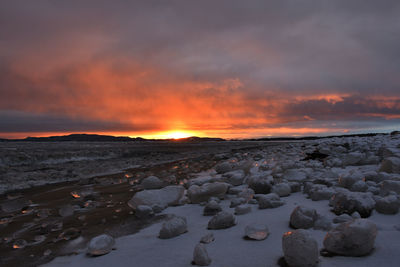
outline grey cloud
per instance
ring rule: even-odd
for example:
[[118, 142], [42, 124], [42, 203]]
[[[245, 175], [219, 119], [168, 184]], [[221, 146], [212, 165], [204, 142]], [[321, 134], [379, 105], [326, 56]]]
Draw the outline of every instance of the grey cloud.
[[[82, 88], [71, 83], [70, 75], [75, 66], [90, 66], [91, 62], [113, 59], [113, 68], [124, 71], [124, 62], [131, 61], [144, 66], [155, 66], [169, 76], [189, 80], [217, 82], [226, 79], [238, 78], [243, 84], [240, 89], [247, 98], [268, 98], [272, 95], [287, 96], [345, 93], [352, 96], [334, 104], [318, 100], [302, 102], [289, 101], [280, 114], [285, 120], [292, 122], [301, 119], [303, 114], [319, 120], [366, 120], [366, 115], [354, 116], [359, 113], [399, 114], [399, 105], [389, 109], [367, 101], [364, 97], [381, 95], [399, 97], [400, 35], [400, 2], [396, 0], [378, 1], [374, 0], [268, 1], [261, 0], [247, 1], [237, 0], [215, 1], [109, 1], [103, 0], [81, 1], [27, 1], [2, 0], [0, 11], [0, 110], [31, 110], [40, 105], [54, 101], [60, 92], [51, 89], [56, 84], [63, 88], [61, 94], [76, 94]], [[41, 112], [45, 113], [55, 112], [61, 117], [62, 107], [55, 106]], [[46, 74], [46, 79], [36, 77]]]
[[116, 132], [121, 131], [141, 131], [152, 130], [158, 127], [157, 125], [138, 125], [126, 124], [114, 121], [110, 121], [90, 120], [78, 118], [72, 118], [60, 116], [37, 114], [8, 110], [10, 111], [0, 111], [0, 133], [31, 132], [81, 132], [104, 131]]

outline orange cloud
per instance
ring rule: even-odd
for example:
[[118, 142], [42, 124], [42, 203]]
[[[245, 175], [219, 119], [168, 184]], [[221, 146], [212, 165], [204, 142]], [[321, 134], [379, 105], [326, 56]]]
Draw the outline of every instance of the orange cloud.
[[[166, 132], [189, 132], [199, 136], [218, 136], [228, 138], [240, 138], [257, 136], [300, 135], [312, 135], [333, 132], [344, 132], [345, 128], [321, 126], [317, 123], [324, 116], [335, 116], [340, 119], [356, 115], [360, 117], [383, 117], [389, 119], [399, 119], [400, 102], [398, 98], [355, 97], [348, 94], [313, 94], [303, 95], [299, 93], [291, 94], [271, 88], [258, 89], [249, 82], [243, 82], [239, 77], [228, 77], [208, 79], [179, 74], [141, 62], [134, 62], [117, 58], [113, 59], [93, 60], [89, 63], [64, 69], [57, 69], [50, 73], [38, 71], [33, 74], [23, 72], [14, 65], [14, 79], [10, 84], [15, 87], [7, 93], [12, 100], [0, 99], [1, 106], [7, 110], [16, 110], [39, 114], [51, 114], [68, 117], [72, 120], [83, 119], [92, 121], [117, 123], [114, 130], [105, 129], [102, 133], [123, 135], [153, 137]], [[359, 107], [366, 110], [356, 112], [352, 111]], [[294, 123], [309, 123], [302, 125], [290, 125]], [[86, 132], [94, 132], [89, 127]]]

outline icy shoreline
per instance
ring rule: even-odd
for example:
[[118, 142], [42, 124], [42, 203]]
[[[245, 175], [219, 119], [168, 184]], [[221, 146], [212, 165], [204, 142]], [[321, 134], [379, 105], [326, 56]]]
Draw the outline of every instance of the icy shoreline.
[[[115, 266], [132, 266], [190, 266], [193, 259], [211, 266], [277, 266], [282, 263], [282, 259], [298, 261], [307, 260], [296, 254], [289, 256], [289, 252], [303, 249], [291, 241], [283, 246], [296, 246], [284, 252], [282, 245], [282, 237], [296, 233], [307, 234], [306, 238], [318, 245], [311, 252], [313, 258], [311, 266], [342, 266], [352, 266], [356, 264], [364, 266], [397, 266], [400, 259], [400, 197], [400, 134], [367, 137], [334, 138], [272, 145], [260, 143], [252, 147], [243, 146], [239, 149], [213, 150], [214, 156], [183, 161], [177, 165], [166, 165], [156, 171], [149, 166], [149, 172], [127, 174], [126, 179], [112, 186], [107, 183], [87, 184], [84, 190], [71, 193], [77, 199], [69, 201], [75, 204], [62, 211], [62, 218], [54, 214], [42, 219], [33, 219], [39, 223], [44, 220], [80, 220], [83, 225], [82, 234], [98, 223], [99, 207], [107, 218], [101, 219], [103, 233], [113, 235], [107, 229], [108, 219], [116, 218], [123, 223], [128, 218], [139, 220], [150, 218], [155, 214], [166, 215], [167, 221], [154, 224], [134, 234], [116, 238], [116, 250], [111, 250], [114, 240], [110, 239], [110, 244], [98, 249], [104, 256], [92, 257], [86, 256], [88, 240], [94, 235], [80, 236], [79, 231], [69, 240], [64, 241], [59, 238], [47, 242], [55, 242], [64, 249], [49, 252], [55, 256], [62, 255], [61, 250], [72, 252], [78, 255], [58, 257], [43, 266]], [[244, 239], [245, 227], [255, 223], [266, 226], [266, 239], [258, 241]], [[212, 232], [216, 240], [196, 248], [201, 238]], [[31, 202], [32, 214], [42, 215], [43, 210]], [[15, 235], [4, 243], [7, 247], [17, 240]], [[332, 237], [337, 238], [336, 242], [327, 241], [327, 232]], [[95, 216], [94, 220], [84, 216], [89, 211]], [[69, 229], [59, 229], [61, 236]], [[167, 235], [160, 239], [162, 228]]]

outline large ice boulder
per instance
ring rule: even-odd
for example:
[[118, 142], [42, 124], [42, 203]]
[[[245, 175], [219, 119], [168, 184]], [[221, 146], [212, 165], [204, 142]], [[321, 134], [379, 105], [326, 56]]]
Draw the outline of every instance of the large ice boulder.
[[338, 184], [339, 186], [344, 187], [348, 189], [350, 189], [356, 182], [361, 181], [364, 179], [364, 174], [359, 171], [352, 171], [351, 173], [345, 174], [340, 177], [339, 176]]
[[307, 184], [311, 186], [310, 187], [308, 190], [308, 194], [309, 196], [313, 201], [326, 200], [330, 199], [335, 192], [336, 191], [332, 188], [330, 188], [325, 185], [319, 184], [313, 185]]
[[234, 166], [229, 162], [225, 162], [227, 161], [220, 163], [215, 166], [215, 169], [217, 173], [222, 174], [227, 172], [232, 171]]
[[256, 195], [256, 199], [258, 200], [259, 208], [259, 209], [276, 208], [281, 206], [285, 204], [285, 202], [279, 199], [281, 198], [277, 195], [278, 194], [273, 193], [269, 193], [271, 194], [262, 195], [264, 194]]
[[336, 254], [346, 256], [362, 256], [366, 255], [371, 252], [374, 246], [375, 239], [377, 235], [377, 228], [375, 224], [369, 220], [365, 219], [357, 219], [344, 223], [340, 224], [336, 227], [327, 233], [323, 242], [325, 249], [330, 252]]
[[333, 207], [333, 212], [338, 215], [345, 213], [350, 214], [354, 212], [358, 212], [363, 218], [369, 217], [376, 204], [374, 199], [371, 193], [367, 192], [368, 193], [358, 192], [352, 192], [340, 191], [332, 196], [330, 203]]
[[145, 205], [138, 205], [135, 210], [135, 216], [139, 218], [140, 219], [147, 219], [153, 216], [154, 215], [154, 211], [153, 211], [152, 207]]
[[159, 177], [154, 176], [150, 176], [144, 179], [143, 179], [140, 185], [145, 189], [159, 189], [163, 187], [163, 181], [158, 178]]
[[106, 254], [110, 252], [114, 248], [115, 242], [114, 238], [106, 234], [102, 234], [91, 239], [88, 245], [87, 254], [93, 256], [98, 256]]
[[317, 241], [313, 238], [307, 230], [299, 229], [293, 231], [287, 232], [283, 235], [282, 240], [282, 247], [285, 260], [288, 266], [299, 267], [312, 267], [318, 265], [319, 257], [318, 245]]
[[230, 208], [233, 208], [242, 204], [245, 204], [247, 202], [246, 199], [242, 198], [238, 198], [238, 197], [236, 198], [232, 198], [230, 202]]
[[247, 225], [245, 228], [245, 237], [254, 240], [259, 240], [257, 241], [263, 240], [267, 238], [270, 232], [267, 226], [262, 224], [252, 223], [254, 224]]
[[303, 229], [307, 229], [313, 227], [315, 222], [318, 218], [318, 215], [315, 209], [309, 208], [302, 206], [297, 206], [292, 212], [290, 218], [290, 224], [293, 228], [297, 229], [301, 228]]
[[307, 176], [305, 172], [299, 169], [287, 169], [283, 174], [283, 178], [289, 181], [301, 182], [307, 179]]
[[281, 183], [274, 185], [272, 189], [272, 192], [275, 193], [281, 197], [285, 197], [290, 195], [291, 191], [291, 188], [289, 184], [287, 183]]
[[198, 203], [205, 202], [209, 200], [209, 198], [214, 197], [223, 198], [227, 192], [228, 188], [229, 188], [229, 184], [220, 182], [217, 182], [213, 183], [208, 183], [201, 185], [203, 186], [194, 185], [190, 186], [187, 192], [188, 196], [192, 204]]
[[229, 228], [235, 225], [236, 225], [236, 219], [234, 215], [230, 213], [223, 211], [222, 211], [217, 214], [209, 221], [208, 225], [208, 229], [224, 229]]
[[214, 200], [210, 200], [204, 208], [203, 213], [204, 216], [213, 216], [222, 211], [222, 209], [220, 205]]
[[360, 152], [351, 152], [349, 153], [344, 155], [344, 156], [342, 159], [342, 160], [344, 166], [353, 165], [357, 165], [363, 161], [365, 157], [365, 154]]
[[368, 190], [368, 186], [365, 181], [361, 180], [356, 182], [351, 186], [350, 190], [354, 192], [366, 192]]
[[195, 265], [202, 266], [206, 266], [210, 265], [212, 260], [211, 259], [208, 254], [206, 247], [203, 243], [198, 243], [195, 248], [193, 254], [193, 264]]
[[135, 194], [128, 202], [128, 204], [131, 208], [136, 209], [140, 205], [146, 205], [152, 207], [156, 206], [162, 210], [168, 206], [173, 206], [178, 205], [180, 200], [183, 196], [185, 191], [185, 187], [178, 185], [174, 185], [172, 186], [168, 186], [161, 189], [147, 190], [140, 191]]
[[243, 215], [251, 212], [251, 208], [252, 209], [250, 205], [248, 204], [241, 204], [243, 205], [236, 206], [235, 209], [235, 215]]
[[226, 178], [226, 182], [234, 186], [237, 186], [243, 184], [243, 181], [245, 177], [245, 172], [242, 170], [234, 170], [236, 171], [231, 171], [224, 174], [223, 175], [224, 178]]
[[400, 173], [400, 158], [396, 157], [387, 157], [389, 158], [385, 158], [382, 162], [379, 170], [380, 172], [393, 173]]
[[173, 216], [173, 217], [169, 219], [165, 222], [162, 224], [162, 228], [160, 229], [159, 236], [160, 239], [167, 239], [175, 237], [184, 233], [187, 232], [187, 223], [186, 218], [179, 216]]
[[376, 206], [375, 208], [377, 212], [385, 214], [395, 214], [399, 211], [400, 205], [400, 199], [395, 195], [390, 195], [382, 198], [378, 198], [376, 201]]
[[273, 180], [271, 176], [261, 177], [263, 176], [254, 176], [250, 178], [248, 182], [249, 188], [251, 188], [257, 194], [267, 194], [271, 192], [272, 186], [272, 182]]
[[400, 181], [388, 180], [386, 180], [381, 183], [381, 187], [380, 191], [381, 195], [388, 195], [391, 191], [396, 193], [399, 194], [400, 194]]

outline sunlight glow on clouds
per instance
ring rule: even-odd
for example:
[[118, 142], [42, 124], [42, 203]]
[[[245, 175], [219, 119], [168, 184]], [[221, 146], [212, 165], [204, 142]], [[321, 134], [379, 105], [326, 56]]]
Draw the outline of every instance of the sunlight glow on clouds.
[[295, 1], [266, 2], [262, 1], [203, 1], [190, 4], [186, 1], [151, 1], [129, 3], [124, 1], [79, 1], [57, 2], [40, 0], [22, 5], [14, 1], [5, 1], [0, 10], [2, 21], [0, 35], [0, 136], [19, 136], [84, 132], [139, 136], [160, 136], [165, 133], [180, 132], [203, 136], [216, 136], [235, 138], [287, 135], [309, 135], [351, 132], [391, 131], [400, 127], [400, 81], [398, 76], [400, 37], [391, 33], [400, 32], [400, 4], [396, 1], [388, 1], [385, 5], [376, 1]]

